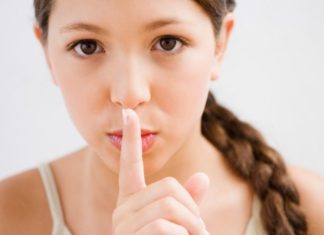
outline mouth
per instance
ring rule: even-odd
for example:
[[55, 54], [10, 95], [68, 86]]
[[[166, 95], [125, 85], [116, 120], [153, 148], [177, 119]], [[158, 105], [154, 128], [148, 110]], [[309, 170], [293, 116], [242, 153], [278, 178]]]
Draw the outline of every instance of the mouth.
[[[143, 153], [146, 152], [153, 147], [154, 143], [156, 142], [157, 132], [141, 129], [141, 135], [142, 151]], [[110, 141], [114, 147], [115, 146], [119, 151], [121, 150], [122, 142], [123, 137], [122, 130], [118, 130], [110, 133], [107, 133], [107, 136]]]

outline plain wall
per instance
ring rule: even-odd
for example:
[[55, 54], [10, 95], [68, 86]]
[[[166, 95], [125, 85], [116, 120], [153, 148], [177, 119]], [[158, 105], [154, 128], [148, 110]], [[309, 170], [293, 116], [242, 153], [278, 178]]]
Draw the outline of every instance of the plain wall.
[[[224, 61], [220, 79], [211, 85], [218, 100], [237, 114], [240, 118], [256, 127], [266, 138], [271, 146], [278, 150], [290, 164], [299, 165], [324, 175], [324, 123], [324, 94], [323, 89], [324, 69], [324, 1], [320, 0], [271, 0], [245, 0], [239, 1], [235, 13], [237, 21]], [[34, 22], [32, 0], [1, 0], [0, 5], [0, 44], [1, 48], [0, 61], [0, 105], [1, 109], [0, 122], [0, 179], [35, 166], [41, 162], [57, 158], [86, 144], [72, 123], [66, 110], [59, 89], [53, 83], [41, 48], [34, 36], [32, 28]]]

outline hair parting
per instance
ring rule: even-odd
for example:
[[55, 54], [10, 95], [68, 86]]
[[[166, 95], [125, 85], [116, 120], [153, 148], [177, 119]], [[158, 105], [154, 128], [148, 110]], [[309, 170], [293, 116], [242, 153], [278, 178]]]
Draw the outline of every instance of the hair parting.
[[285, 164], [280, 155], [276, 150], [267, 145], [262, 135], [249, 124], [239, 120], [233, 113], [218, 103], [210, 91], [202, 119], [202, 134], [218, 149], [219, 149], [230, 165], [237, 174], [251, 184], [262, 204], [261, 211], [261, 216], [263, 224], [269, 235], [307, 235], [307, 225], [305, 216], [299, 207], [300, 201], [298, 192], [293, 182], [288, 175]]

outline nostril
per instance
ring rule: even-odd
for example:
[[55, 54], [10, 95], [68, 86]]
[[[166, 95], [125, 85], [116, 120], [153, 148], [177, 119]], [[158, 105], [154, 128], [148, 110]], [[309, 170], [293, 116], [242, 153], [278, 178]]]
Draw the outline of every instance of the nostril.
[[143, 105], [151, 100], [151, 94], [149, 90], [144, 88], [138, 87], [139, 88], [134, 87], [136, 88], [125, 88], [125, 89], [121, 91], [114, 90], [111, 94], [111, 102], [117, 106], [121, 108], [129, 108], [134, 109], [139, 106]]

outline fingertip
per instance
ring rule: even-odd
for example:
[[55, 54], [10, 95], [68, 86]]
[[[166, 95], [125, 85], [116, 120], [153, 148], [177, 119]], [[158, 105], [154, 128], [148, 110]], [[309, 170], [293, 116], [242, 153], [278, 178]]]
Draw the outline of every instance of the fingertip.
[[201, 188], [208, 188], [210, 183], [210, 181], [209, 177], [206, 173], [202, 172], [198, 172], [194, 174], [190, 177], [192, 179], [193, 183], [195, 183], [199, 184]]
[[185, 184], [185, 187], [191, 195], [196, 202], [199, 203], [203, 200], [203, 198], [208, 190], [210, 182], [210, 180], [207, 174], [203, 172], [197, 172], [190, 177]]

